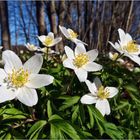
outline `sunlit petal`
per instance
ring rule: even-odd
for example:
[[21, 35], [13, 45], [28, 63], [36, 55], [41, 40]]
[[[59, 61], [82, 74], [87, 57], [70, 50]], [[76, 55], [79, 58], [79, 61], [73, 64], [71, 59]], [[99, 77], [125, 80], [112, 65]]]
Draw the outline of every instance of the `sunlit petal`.
[[5, 86], [0, 86], [0, 103], [14, 99], [16, 97], [16, 93], [10, 89], [6, 89], [8, 88]]
[[27, 87], [32, 88], [40, 88], [44, 86], [46, 86], [52, 83], [53, 83], [54, 77], [49, 75], [41, 74], [32, 74], [29, 76], [29, 80], [26, 84]]
[[13, 51], [7, 50], [2, 53], [2, 58], [4, 62], [5, 65], [4, 68], [7, 73], [11, 73], [13, 69], [17, 70], [22, 67], [22, 63], [20, 59]]
[[64, 47], [65, 51], [66, 54], [69, 59], [74, 59], [75, 57], [74, 58], [74, 53], [72, 49], [70, 47], [66, 46]]
[[21, 87], [18, 91], [17, 99], [21, 102], [27, 106], [32, 106], [37, 104], [38, 100], [38, 98], [37, 93], [35, 89], [32, 89], [24, 87], [22, 89]]
[[83, 104], [93, 104], [97, 102], [97, 97], [95, 97], [91, 94], [89, 94], [91, 93], [87, 94], [83, 96], [82, 95], [81, 102]]
[[24, 65], [24, 69], [30, 72], [31, 73], [38, 73], [39, 72], [41, 68], [43, 63], [43, 59], [41, 55], [39, 54], [37, 54], [33, 56], [27, 61], [26, 61]]
[[86, 71], [83, 69], [76, 69], [75, 72], [79, 80], [79, 81], [84, 82], [87, 78], [87, 71]]

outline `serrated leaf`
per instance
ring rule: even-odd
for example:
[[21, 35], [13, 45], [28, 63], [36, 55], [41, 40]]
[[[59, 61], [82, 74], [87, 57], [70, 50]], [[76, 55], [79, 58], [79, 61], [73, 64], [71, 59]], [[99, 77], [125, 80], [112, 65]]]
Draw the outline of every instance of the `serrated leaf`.
[[65, 100], [62, 104], [63, 104], [59, 109], [60, 111], [65, 110], [65, 109], [70, 107], [77, 103], [79, 101], [80, 97], [78, 96], [73, 96], [75, 97], [70, 97], [66, 99]]
[[36, 122], [29, 130], [27, 134], [27, 138], [29, 135], [31, 140], [34, 136], [35, 136], [37, 132], [41, 132], [39, 131], [48, 123], [44, 120], [39, 120], [41, 121]]
[[65, 138], [62, 131], [57, 127], [55, 125], [51, 124], [50, 137], [52, 139], [65, 139]]
[[78, 114], [79, 111], [79, 105], [77, 105], [74, 109], [74, 111], [72, 115], [72, 123], [73, 121], [73, 124], [78, 117], [79, 112]]
[[[124, 137], [123, 138], [123, 133], [116, 127], [117, 126], [112, 123], [110, 123], [106, 122], [105, 124], [104, 122], [105, 133], [109, 135], [112, 139], [123, 139]], [[116, 132], [117, 132], [117, 133], [116, 134]]]
[[104, 118], [100, 112], [92, 105], [88, 105], [88, 109], [89, 107], [94, 116], [94, 118], [96, 118], [102, 122], [106, 121], [104, 119]]
[[4, 114], [3, 116], [3, 120], [7, 120], [10, 119], [8, 120], [13, 119], [26, 119], [27, 117], [23, 115], [10, 115]]
[[49, 123], [52, 124], [57, 128], [67, 134], [70, 138], [75, 139], [80, 139], [80, 138], [77, 133], [75, 129], [72, 127], [74, 126], [72, 126], [66, 121], [59, 116], [58, 115], [54, 115], [50, 117], [52, 118], [49, 119]]

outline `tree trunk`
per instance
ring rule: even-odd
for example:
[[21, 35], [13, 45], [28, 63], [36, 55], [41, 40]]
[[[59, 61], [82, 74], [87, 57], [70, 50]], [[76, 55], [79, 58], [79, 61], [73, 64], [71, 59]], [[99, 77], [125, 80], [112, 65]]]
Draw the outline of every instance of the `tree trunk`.
[[52, 30], [55, 35], [57, 34], [57, 26], [56, 19], [57, 21], [56, 14], [55, 5], [55, 1], [53, 0], [51, 2], [51, 6], [50, 4], [51, 8], [51, 24]]
[[9, 26], [8, 19], [8, 12], [7, 1], [0, 1], [0, 18], [1, 16], [0, 20], [1, 26], [2, 45], [3, 46], [5, 50], [10, 49], [11, 49], [10, 38]]
[[38, 30], [38, 34], [40, 35], [43, 35], [47, 33], [47, 31], [45, 25], [45, 14], [44, 9], [45, 11], [44, 6], [44, 1], [40, 0], [42, 1], [36, 1], [36, 9], [37, 23], [38, 27], [37, 25], [38, 29], [37, 27]]

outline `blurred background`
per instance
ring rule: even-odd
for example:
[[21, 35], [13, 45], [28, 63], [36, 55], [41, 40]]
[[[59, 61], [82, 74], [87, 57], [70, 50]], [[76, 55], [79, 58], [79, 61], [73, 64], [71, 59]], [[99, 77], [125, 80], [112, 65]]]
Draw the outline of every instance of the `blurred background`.
[[[87, 48], [89, 49], [93, 48], [97, 48], [101, 51], [109, 51], [111, 47], [108, 43], [109, 40], [114, 42], [118, 40], [118, 34], [117, 32], [118, 28], [121, 28], [127, 32], [129, 32], [135, 40], [139, 43], [140, 35], [140, 17], [139, 13], [140, 9], [140, 1], [99, 1], [95, 0], [91, 1], [79, 0], [70, 1], [66, 0], [56, 1], [53, 0], [49, 1], [48, 0], [42, 1], [43, 0], [37, 1], [7, 1], [0, 1], [0, 44], [6, 49], [11, 49], [17, 51], [22, 48], [24, 50], [26, 42], [32, 43], [35, 45], [40, 45], [36, 36], [39, 35], [47, 35], [47, 33], [51, 31], [54, 32], [55, 36], [62, 36], [62, 35], [58, 27], [58, 25], [64, 26], [73, 30], [79, 34], [78, 38], [85, 42], [89, 44]], [[63, 51], [64, 41], [55, 47], [55, 48]]]

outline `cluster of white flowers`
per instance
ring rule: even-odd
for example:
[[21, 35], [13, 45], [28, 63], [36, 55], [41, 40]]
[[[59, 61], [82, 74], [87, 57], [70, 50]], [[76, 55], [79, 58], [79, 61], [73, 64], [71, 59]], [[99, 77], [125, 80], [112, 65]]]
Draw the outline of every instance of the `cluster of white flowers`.
[[88, 88], [91, 93], [84, 95], [81, 99], [81, 103], [86, 104], [91, 104], [96, 103], [96, 106], [95, 106], [101, 113], [104, 117], [105, 114], [108, 115], [110, 114], [110, 107], [107, 98], [111, 98], [115, 96], [118, 92], [118, 89], [114, 87], [105, 87], [103, 86], [98, 78], [95, 79], [94, 83], [91, 83], [88, 79], [87, 81], [88, 76], [88, 72], [100, 71], [102, 68], [102, 66], [101, 65], [94, 62], [98, 55], [98, 51], [97, 49], [91, 50], [87, 52], [85, 46], [83, 45], [88, 45], [77, 38], [78, 35], [74, 31], [70, 29], [66, 29], [65, 27], [60, 26], [59, 25], [60, 29], [66, 38], [70, 40], [76, 44], [74, 51], [69, 47], [67, 46], [65, 46], [65, 52], [68, 58], [63, 61], [63, 65], [68, 68], [73, 69], [78, 78], [80, 82], [84, 82], [87, 84]]
[[[2, 59], [4, 63], [4, 69], [0, 68], [0, 103], [13, 99], [17, 99], [24, 104], [28, 106], [32, 106], [36, 104], [38, 100], [37, 94], [35, 89], [38, 88], [49, 85], [49, 84], [53, 83], [54, 77], [50, 75], [38, 74], [41, 68], [43, 63], [43, 58], [41, 54], [37, 54], [32, 57], [26, 62], [23, 64], [18, 56], [14, 52], [7, 50], [2, 53]], [[90, 92], [90, 93], [83, 95], [81, 99], [81, 103], [86, 104], [96, 104], [95, 107], [100, 111], [103, 116], [110, 114], [110, 106], [107, 98], [112, 98], [118, 93], [118, 89], [115, 87], [104, 87], [101, 83], [100, 78], [95, 78], [93, 83], [88, 80], [88, 72], [93, 72], [102, 70], [102, 65], [98, 64], [94, 62], [98, 55], [98, 50], [94, 49], [87, 52], [84, 45], [88, 45], [86, 43], [78, 39], [78, 34], [71, 29], [67, 29], [62, 26], [58, 26], [65, 37], [76, 44], [76, 46], [73, 51], [70, 47], [66, 46], [64, 48], [67, 58], [63, 62], [63, 66], [74, 70], [75, 73], [80, 82], [85, 82]], [[131, 36], [127, 33], [125, 33], [122, 29], [118, 29], [120, 40], [114, 44], [111, 42], [109, 42], [120, 54], [128, 57], [135, 62], [140, 65], [140, 59], [138, 55], [140, 54], [140, 46], [133, 41]], [[51, 31], [47, 36], [43, 35], [37, 37], [42, 43], [46, 47], [42, 48], [38, 47], [28, 43], [27, 42], [26, 47], [31, 51], [37, 51], [47, 53], [58, 53], [50, 48], [58, 43], [62, 40], [62, 37], [54, 37], [54, 35]], [[122, 63], [124, 62], [121, 58], [117, 59], [119, 54], [115, 52], [113, 55], [110, 51], [109, 55], [110, 59], [118, 61]]]

